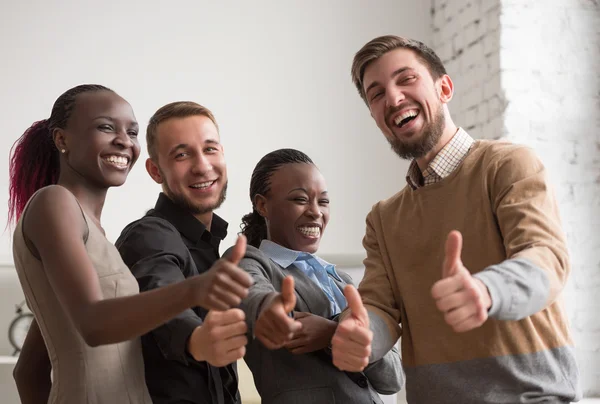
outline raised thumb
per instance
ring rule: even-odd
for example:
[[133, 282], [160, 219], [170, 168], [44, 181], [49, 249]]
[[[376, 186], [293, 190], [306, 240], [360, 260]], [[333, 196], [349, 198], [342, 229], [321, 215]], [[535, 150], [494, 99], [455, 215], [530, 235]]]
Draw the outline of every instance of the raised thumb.
[[462, 234], [458, 231], [454, 230], [448, 234], [445, 246], [445, 256], [443, 264], [442, 273], [442, 277], [446, 278], [454, 275], [460, 267], [461, 263], [462, 239]]
[[351, 315], [367, 327], [369, 323], [368, 314], [363, 304], [362, 299], [359, 293], [355, 287], [351, 285], [347, 285], [344, 289], [344, 295], [346, 298], [349, 307], [351, 311]]
[[284, 306], [285, 312], [291, 312], [294, 308], [296, 304], [296, 297], [294, 287], [294, 279], [290, 274], [283, 279], [281, 290], [281, 295]]
[[244, 256], [246, 252], [247, 238], [242, 234], [240, 234], [237, 239], [235, 244], [226, 258], [230, 262], [237, 265], [241, 260]]

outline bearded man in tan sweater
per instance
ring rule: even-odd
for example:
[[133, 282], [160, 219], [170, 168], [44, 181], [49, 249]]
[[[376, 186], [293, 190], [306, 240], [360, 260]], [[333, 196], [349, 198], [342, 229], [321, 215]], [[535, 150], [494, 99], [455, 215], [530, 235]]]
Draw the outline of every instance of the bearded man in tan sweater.
[[352, 79], [376, 123], [400, 158], [413, 159], [406, 177], [408, 185], [389, 199], [376, 203], [367, 217], [367, 228], [363, 243], [367, 253], [364, 278], [359, 287], [364, 307], [356, 304], [345, 311], [332, 342], [333, 362], [342, 370], [359, 371], [369, 363], [380, 358], [401, 338], [408, 403], [567, 403], [579, 399], [578, 372], [561, 294], [570, 270], [569, 259], [556, 201], [547, 181], [545, 167], [530, 149], [503, 141], [475, 140], [453, 123], [448, 107], [454, 91], [453, 84], [438, 56], [422, 42], [394, 36], [385, 36], [371, 40], [355, 56], [352, 67]]

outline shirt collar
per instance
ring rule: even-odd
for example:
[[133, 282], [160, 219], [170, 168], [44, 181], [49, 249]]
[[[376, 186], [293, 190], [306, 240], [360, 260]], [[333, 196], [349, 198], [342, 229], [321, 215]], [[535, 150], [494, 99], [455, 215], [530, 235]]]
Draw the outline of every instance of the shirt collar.
[[287, 268], [290, 266], [300, 258], [307, 257], [312, 257], [329, 273], [337, 279], [341, 281], [341, 279], [335, 270], [335, 265], [328, 262], [313, 254], [289, 249], [271, 241], [265, 239], [261, 241], [259, 249], [273, 261], [283, 268]]
[[[452, 138], [438, 153], [426, 168], [425, 172], [429, 172], [429, 175], [437, 175], [441, 180], [447, 177], [457, 168], [467, 155], [475, 140], [463, 129], [460, 127]], [[423, 186], [423, 174], [415, 159], [411, 161], [406, 177], [406, 180], [413, 190]], [[452, 155], [452, 159], [447, 157]]]
[[205, 232], [219, 240], [223, 240], [227, 234], [228, 223], [216, 214], [214, 212], [211, 224], [211, 231], [207, 230], [205, 225], [194, 217], [188, 210], [174, 203], [171, 199], [161, 192], [155, 205], [154, 210], [174, 225], [178, 231], [188, 239], [197, 242], [201, 240]]

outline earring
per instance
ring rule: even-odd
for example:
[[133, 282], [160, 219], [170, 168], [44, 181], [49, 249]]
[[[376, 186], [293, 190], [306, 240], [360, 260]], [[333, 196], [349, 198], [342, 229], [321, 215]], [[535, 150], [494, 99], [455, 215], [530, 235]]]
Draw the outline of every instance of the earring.
[[67, 151], [65, 149], [61, 149], [61, 153], [65, 154], [64, 153]]

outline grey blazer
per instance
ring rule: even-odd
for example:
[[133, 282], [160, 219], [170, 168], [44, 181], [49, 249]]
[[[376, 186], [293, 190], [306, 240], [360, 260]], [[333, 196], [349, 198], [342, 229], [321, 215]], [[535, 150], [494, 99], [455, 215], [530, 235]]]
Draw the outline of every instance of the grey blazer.
[[[254, 283], [241, 306], [246, 315], [248, 326], [248, 344], [245, 360], [253, 374], [256, 387], [263, 404], [304, 404], [359, 403], [369, 404], [382, 402], [377, 392], [384, 394], [394, 394], [400, 390], [404, 381], [399, 354], [395, 347], [381, 359], [371, 364], [361, 373], [342, 372], [333, 365], [331, 356], [324, 351], [320, 351], [299, 355], [292, 355], [287, 349], [269, 350], [258, 340], [254, 338], [254, 326], [262, 302], [266, 295], [274, 291], [280, 291], [282, 282], [285, 276], [290, 275], [294, 277], [297, 301], [295, 310], [307, 312], [327, 318], [332, 318], [329, 301], [323, 291], [299, 269], [294, 266], [284, 269], [255, 247], [248, 246], [244, 258], [239, 265], [253, 277]], [[343, 281], [332, 278], [341, 289], [347, 284], [353, 284], [350, 275], [337, 271]]]

